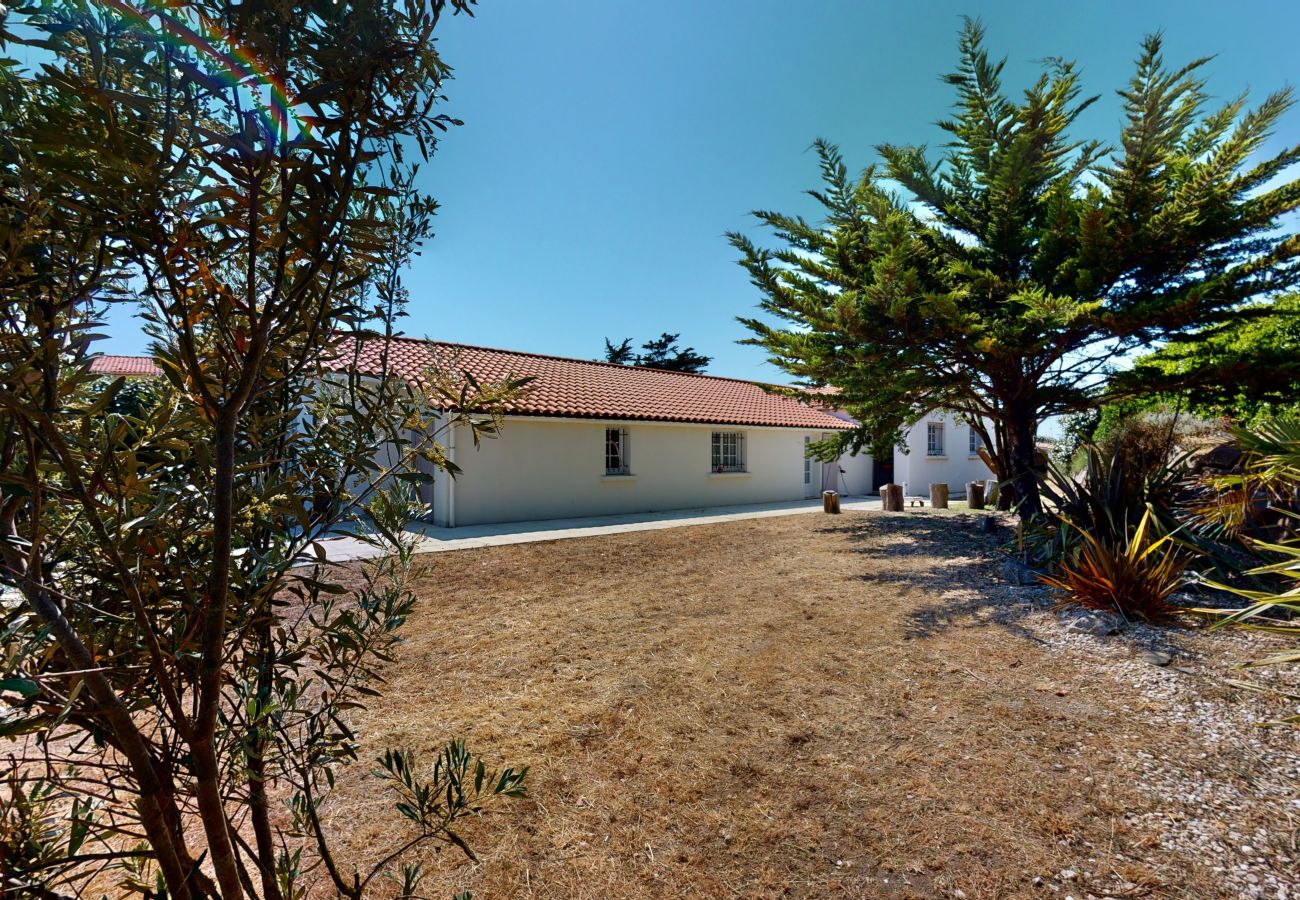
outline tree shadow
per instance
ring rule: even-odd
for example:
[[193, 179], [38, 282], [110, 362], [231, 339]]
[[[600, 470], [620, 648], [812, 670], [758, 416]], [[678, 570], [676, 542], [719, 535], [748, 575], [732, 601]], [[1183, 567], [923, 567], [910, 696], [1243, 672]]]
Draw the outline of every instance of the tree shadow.
[[[852, 578], [873, 585], [897, 584], [920, 588], [940, 598], [907, 612], [904, 638], [921, 641], [960, 627], [992, 625], [1042, 646], [1047, 643], [1025, 624], [1027, 618], [1049, 612], [1057, 606], [1058, 596], [1046, 586], [1012, 584], [1002, 574], [1003, 566], [1012, 559], [1009, 550], [1014, 550], [1015, 530], [1004, 523], [991, 533], [981, 531], [977, 515], [918, 514], [904, 515], [875, 515], [822, 527], [817, 532], [846, 539], [851, 552], [862, 555], [868, 567]], [[1161, 649], [1176, 650], [1192, 629], [1176, 624], [1154, 627], [1131, 623], [1119, 634], [1105, 638], [1125, 643], [1133, 650]], [[870, 559], [898, 561], [907, 557], [961, 559], [961, 565], [915, 567], [907, 571], [870, 571]]]

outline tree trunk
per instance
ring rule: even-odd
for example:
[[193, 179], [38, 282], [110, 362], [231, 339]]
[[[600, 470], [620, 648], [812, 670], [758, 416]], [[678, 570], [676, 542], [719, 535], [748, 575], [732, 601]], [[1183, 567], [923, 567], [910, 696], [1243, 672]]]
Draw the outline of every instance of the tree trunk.
[[973, 481], [967, 483], [966, 488], [967, 505], [970, 510], [983, 510], [985, 505], [984, 490], [984, 481]]
[[932, 508], [940, 509], [944, 509], [948, 508], [949, 490], [947, 483], [933, 483], [929, 485], [930, 503]]
[[1035, 458], [1036, 419], [1029, 408], [1008, 410], [1007, 423], [1008, 455], [1011, 470], [1009, 474], [1016, 510], [1022, 520], [1036, 516], [1042, 511], [1037, 476], [1034, 466]]
[[882, 506], [884, 511], [900, 512], [903, 511], [904, 505], [903, 490], [901, 485], [895, 484], [889, 484], [885, 486], [882, 495]]

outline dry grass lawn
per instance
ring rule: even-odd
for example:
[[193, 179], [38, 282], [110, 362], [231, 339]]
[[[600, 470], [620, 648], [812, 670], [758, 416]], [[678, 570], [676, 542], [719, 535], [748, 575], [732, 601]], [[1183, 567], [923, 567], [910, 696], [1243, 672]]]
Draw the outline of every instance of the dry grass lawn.
[[[1124, 762], [1154, 738], [1173, 743], [1186, 737], [1156, 722], [1115, 683], [1096, 679], [989, 610], [1015, 593], [993, 580], [993, 551], [1001, 539], [978, 534], [967, 516], [850, 514], [835, 518], [806, 515], [437, 554], [419, 589], [425, 601], [407, 627], [399, 661], [388, 668], [383, 700], [358, 722], [370, 759], [385, 746], [408, 747], [430, 759], [447, 737], [460, 736], [495, 762], [531, 764], [530, 799], [512, 802], [463, 830], [482, 864], [444, 850], [423, 893], [440, 898], [466, 886], [484, 898], [1046, 896], [1033, 880], [1072, 867], [1099, 872], [1115, 886], [1107, 895], [1214, 896], [1221, 892], [1202, 863], [1156, 847], [1151, 835], [1126, 827], [1124, 813], [1149, 811], [1154, 801], [1127, 778]], [[360, 859], [396, 835], [401, 821], [358, 765], [343, 778], [328, 821]], [[988, 603], [953, 602], [975, 590]]]

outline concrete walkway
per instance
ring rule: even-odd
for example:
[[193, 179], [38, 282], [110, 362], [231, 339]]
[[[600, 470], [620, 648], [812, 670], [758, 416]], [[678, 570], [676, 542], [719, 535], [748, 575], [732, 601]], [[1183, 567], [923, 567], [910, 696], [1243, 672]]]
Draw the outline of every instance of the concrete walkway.
[[[668, 511], [660, 512], [443, 528], [416, 522], [407, 529], [422, 536], [415, 552], [441, 552], [473, 548], [699, 525], [747, 519], [822, 512], [822, 501], [818, 498], [811, 500]], [[320, 541], [331, 563], [382, 556], [384, 550], [347, 535]], [[882, 507], [878, 498], [842, 498], [842, 510], [878, 510]]]

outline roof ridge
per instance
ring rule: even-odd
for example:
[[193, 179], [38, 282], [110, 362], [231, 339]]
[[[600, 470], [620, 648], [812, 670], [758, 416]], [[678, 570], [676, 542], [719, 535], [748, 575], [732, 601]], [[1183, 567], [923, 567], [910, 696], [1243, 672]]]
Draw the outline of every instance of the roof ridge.
[[534, 358], [587, 364], [622, 370], [645, 372], [656, 372], [669, 375], [717, 380], [743, 384], [782, 388], [786, 386], [772, 383], [707, 373], [698, 373], [644, 366], [627, 365], [598, 360], [564, 356], [480, 345], [394, 334], [389, 339], [436, 346], [457, 347], [467, 349], [523, 356]]
[[[704, 373], [686, 372], [647, 366], [635, 366], [588, 359], [458, 342], [416, 337], [404, 334], [395, 334], [387, 337], [379, 335], [361, 340], [397, 340], [428, 345], [460, 348], [516, 355], [567, 362], [582, 363], [622, 370], [644, 371], [754, 385], [782, 390], [804, 390], [804, 386], [782, 384]], [[99, 353], [94, 355], [105, 358], [140, 360], [155, 360], [151, 354], [121, 354]]]

